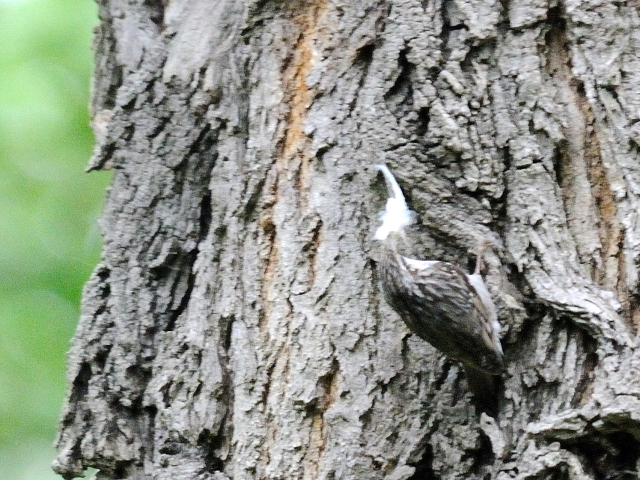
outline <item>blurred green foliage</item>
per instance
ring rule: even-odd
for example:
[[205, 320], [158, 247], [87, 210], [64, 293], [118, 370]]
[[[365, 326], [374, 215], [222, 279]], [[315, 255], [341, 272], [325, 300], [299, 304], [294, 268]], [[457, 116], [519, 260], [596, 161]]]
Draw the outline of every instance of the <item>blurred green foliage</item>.
[[89, 128], [88, 101], [92, 60], [91, 29], [97, 22], [97, 6], [90, 0], [0, 0], [0, 382], [0, 479], [39, 480], [59, 478], [49, 469], [54, 453], [52, 447], [65, 390], [65, 355], [78, 320], [81, 289], [99, 258], [100, 238], [97, 221], [109, 175], [105, 173], [84, 174], [84, 168], [91, 154], [93, 136]]

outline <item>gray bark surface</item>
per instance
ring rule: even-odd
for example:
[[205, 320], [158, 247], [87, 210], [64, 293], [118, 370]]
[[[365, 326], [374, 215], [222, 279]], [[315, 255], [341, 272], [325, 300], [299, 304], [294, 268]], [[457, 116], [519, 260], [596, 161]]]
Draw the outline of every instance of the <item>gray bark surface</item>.
[[[61, 421], [55, 470], [67, 478], [81, 476], [85, 467], [99, 468], [98, 479], [236, 479], [636, 479], [640, 456], [640, 357], [636, 354], [640, 252], [640, 4], [631, 1], [451, 0], [160, 1], [99, 0], [101, 20], [95, 38], [96, 62], [92, 106], [98, 142], [89, 168], [115, 170], [102, 221], [105, 244], [102, 259], [85, 289], [82, 314], [69, 357], [69, 390]], [[477, 414], [461, 368], [412, 334], [382, 298], [375, 271], [377, 249], [372, 239], [385, 198], [384, 185], [372, 166], [384, 160], [394, 172], [421, 221], [412, 234], [412, 256], [467, 265], [480, 240], [489, 240], [486, 281], [499, 310], [506, 360], [497, 418]]]

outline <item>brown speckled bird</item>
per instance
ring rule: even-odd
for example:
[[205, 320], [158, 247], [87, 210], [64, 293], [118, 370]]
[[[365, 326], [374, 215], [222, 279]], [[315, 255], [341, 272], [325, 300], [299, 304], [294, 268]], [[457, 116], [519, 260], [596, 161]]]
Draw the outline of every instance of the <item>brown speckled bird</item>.
[[481, 403], [487, 403], [494, 394], [496, 376], [503, 369], [503, 353], [499, 338], [500, 326], [497, 320], [496, 309], [480, 273], [482, 262], [481, 254], [478, 254], [475, 272], [470, 275], [451, 263], [440, 261], [423, 261], [404, 257], [398, 253], [398, 242], [404, 240], [404, 228], [413, 223], [415, 214], [407, 206], [402, 192], [393, 175], [385, 165], [376, 165], [385, 178], [389, 193], [386, 209], [382, 216], [383, 223], [376, 233], [375, 238], [383, 243], [382, 260], [377, 264], [386, 301], [400, 316], [412, 332], [428, 342], [451, 359], [461, 362], [465, 368], [469, 386]]

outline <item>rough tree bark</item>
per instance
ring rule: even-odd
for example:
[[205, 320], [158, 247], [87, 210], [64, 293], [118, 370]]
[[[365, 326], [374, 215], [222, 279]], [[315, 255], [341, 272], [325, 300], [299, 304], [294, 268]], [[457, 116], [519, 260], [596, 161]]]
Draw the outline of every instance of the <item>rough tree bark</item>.
[[[100, 0], [100, 22], [95, 35], [96, 66], [92, 105], [99, 142], [89, 168], [115, 170], [102, 221], [105, 242], [102, 260], [85, 288], [82, 317], [69, 356], [69, 391], [60, 426], [56, 471], [70, 479], [89, 467], [99, 468], [98, 479], [571, 479], [635, 479], [640, 457], [640, 357], [636, 354], [640, 249], [640, 6], [636, 1], [452, 0]], [[387, 161], [421, 218], [414, 234], [413, 256], [467, 264], [480, 238], [500, 245], [487, 255], [487, 282], [499, 309], [507, 362], [496, 418], [476, 414], [461, 369], [411, 334], [382, 299], [375, 271], [376, 250], [372, 237], [386, 193], [372, 165]]]

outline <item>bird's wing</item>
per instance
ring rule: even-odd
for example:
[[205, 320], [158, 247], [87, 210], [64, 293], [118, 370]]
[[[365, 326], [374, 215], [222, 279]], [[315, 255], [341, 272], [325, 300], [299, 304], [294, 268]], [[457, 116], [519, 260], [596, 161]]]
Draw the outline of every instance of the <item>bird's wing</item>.
[[484, 290], [481, 295], [475, 285], [479, 279], [472, 279], [459, 268], [447, 262], [433, 261], [419, 261], [403, 257], [402, 259], [415, 287], [412, 302], [416, 306], [414, 315], [423, 317], [420, 322], [438, 322], [439, 338], [424, 338], [445, 352], [449, 349], [458, 350], [449, 354], [477, 364], [501, 362], [502, 351], [495, 327], [497, 323], [495, 308], [483, 283]]
[[476, 293], [473, 297], [474, 304], [481, 316], [484, 324], [483, 339], [490, 346], [501, 352], [502, 348], [499, 339], [499, 335], [501, 328], [497, 319], [497, 315], [495, 306], [480, 274], [475, 274], [466, 276]]

